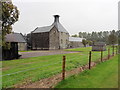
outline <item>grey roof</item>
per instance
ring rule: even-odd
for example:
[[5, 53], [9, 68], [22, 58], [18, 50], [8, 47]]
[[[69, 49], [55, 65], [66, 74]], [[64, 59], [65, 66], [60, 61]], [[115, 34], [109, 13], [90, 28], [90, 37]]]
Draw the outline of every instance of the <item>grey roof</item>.
[[19, 42], [26, 43], [26, 41], [21, 33], [10, 33], [12, 34], [7, 34], [5, 37], [6, 42]]
[[63, 32], [68, 33], [66, 29], [58, 22], [54, 22], [51, 26], [39, 27], [35, 29], [32, 33], [37, 33], [44, 32], [48, 32], [54, 27], [56, 27], [57, 28], [59, 32]]
[[79, 42], [83, 42], [81, 41], [85, 38], [73, 37], [69, 37], [69, 41]]
[[44, 32], [49, 32], [52, 28], [52, 26], [47, 26], [43, 27], [38, 27], [31, 33], [35, 33]]

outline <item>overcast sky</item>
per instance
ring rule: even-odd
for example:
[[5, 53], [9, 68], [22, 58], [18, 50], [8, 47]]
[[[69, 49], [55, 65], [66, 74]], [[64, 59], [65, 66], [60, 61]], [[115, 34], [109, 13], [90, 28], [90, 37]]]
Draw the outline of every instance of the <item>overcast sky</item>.
[[18, 32], [20, 32], [24, 34], [26, 33], [27, 34], [34, 30], [37, 26], [38, 27], [48, 26], [52, 24], [54, 20], [53, 15], [57, 14], [60, 15], [60, 22], [70, 34], [78, 34], [78, 32], [86, 32], [99, 31], [110, 30], [108, 31], [115, 29], [113, 30], [118, 30], [118, 1], [120, 0], [13, 0], [13, 4], [17, 6], [20, 12], [20, 16], [19, 21], [15, 23], [13, 27], [13, 31]]

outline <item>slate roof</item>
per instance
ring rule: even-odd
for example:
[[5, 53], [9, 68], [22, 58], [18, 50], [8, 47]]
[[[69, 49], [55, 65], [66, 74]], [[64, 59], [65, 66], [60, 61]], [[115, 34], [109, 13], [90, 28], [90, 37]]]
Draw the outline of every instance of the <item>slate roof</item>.
[[46, 32], [50, 32], [50, 30], [54, 27], [56, 27], [57, 28], [59, 32], [63, 32], [68, 33], [66, 29], [61, 25], [62, 24], [57, 21], [55, 21], [51, 26], [39, 27], [38, 27], [33, 31], [31, 32], [34, 33]]
[[81, 41], [85, 38], [73, 37], [69, 37], [69, 41], [79, 42], [83, 42]]
[[5, 37], [6, 42], [17, 42], [26, 43], [26, 41], [21, 33], [10, 33], [12, 34], [7, 34]]
[[49, 32], [52, 28], [52, 26], [47, 26], [43, 27], [38, 27], [31, 33], [35, 33], [44, 32]]

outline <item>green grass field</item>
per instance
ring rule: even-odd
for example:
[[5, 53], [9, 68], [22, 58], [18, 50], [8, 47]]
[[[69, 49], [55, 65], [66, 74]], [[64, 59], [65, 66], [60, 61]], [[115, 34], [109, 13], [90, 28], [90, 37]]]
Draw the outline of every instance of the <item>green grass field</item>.
[[68, 51], [85, 51], [83, 52], [87, 51], [91, 51], [91, 47], [81, 47], [83, 48], [79, 48], [67, 49], [64, 50]]
[[77, 75], [74, 75], [70, 77], [59, 83], [56, 87], [57, 88], [118, 88], [118, 55], [114, 57], [111, 57], [113, 58], [103, 63], [98, 64], [97, 66], [90, 70], [88, 70], [84, 71]]
[[17, 51], [20, 52], [32, 52], [32, 50], [27, 50], [29, 51]]
[[[61, 72], [62, 70], [62, 56], [65, 55], [66, 57], [66, 70], [70, 70], [86, 64], [88, 63], [88, 55], [91, 48], [88, 49], [88, 47], [86, 48], [76, 48], [83, 52], [74, 53], [58, 55], [42, 56], [38, 57], [34, 57], [23, 59], [14, 60], [6, 61], [1, 61], [2, 63], [2, 68], [1, 66], [2, 74], [3, 76], [1, 77], [3, 81], [2, 86], [4, 88], [10, 87], [14, 87], [14, 85], [27, 82], [34, 82], [39, 80], [43, 78], [46, 78]], [[96, 60], [100, 59], [100, 52], [92, 52], [92, 61], [96, 61]], [[107, 51], [104, 51], [104, 56], [107, 56]]]

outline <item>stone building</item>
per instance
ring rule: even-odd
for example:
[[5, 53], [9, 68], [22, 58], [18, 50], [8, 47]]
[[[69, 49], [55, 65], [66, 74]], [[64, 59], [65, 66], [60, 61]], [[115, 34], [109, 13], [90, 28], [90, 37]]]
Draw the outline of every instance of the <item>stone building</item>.
[[63, 27], [59, 21], [59, 15], [54, 15], [54, 21], [52, 25], [43, 27], [38, 27], [33, 31], [31, 33], [29, 36], [30, 36], [31, 48], [32, 49], [37, 49], [35, 50], [40, 49], [63, 49], [68, 48], [69, 38], [69, 34], [65, 28]]
[[17, 33], [10, 33], [12, 34], [8, 34], [5, 36], [5, 40], [7, 44], [8, 42], [10, 46], [9, 49], [3, 48], [2, 49], [2, 60], [9, 60], [13, 59], [17, 59], [22, 55], [19, 55], [18, 50], [26, 50], [26, 45], [27, 45], [26, 41], [22, 35], [23, 34]]
[[7, 34], [6, 37], [6, 41], [9, 42], [17, 42], [18, 44], [18, 49], [19, 51], [23, 51], [27, 50], [27, 43], [23, 35], [21, 34], [23, 33], [10, 33], [12, 34]]

